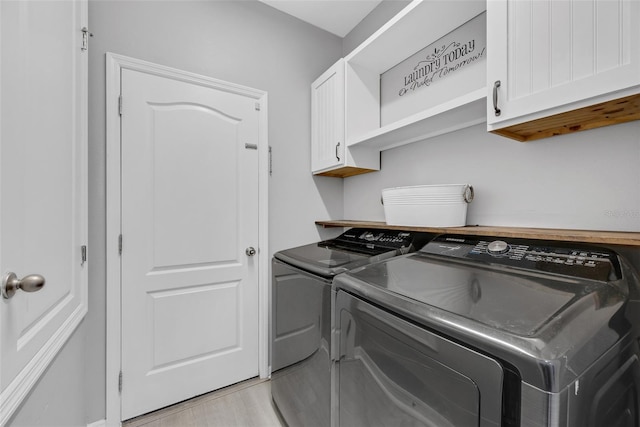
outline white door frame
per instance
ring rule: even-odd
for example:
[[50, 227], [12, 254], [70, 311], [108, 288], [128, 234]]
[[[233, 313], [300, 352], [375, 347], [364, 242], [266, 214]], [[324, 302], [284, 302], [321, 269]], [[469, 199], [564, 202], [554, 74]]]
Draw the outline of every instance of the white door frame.
[[259, 374], [261, 378], [268, 378], [269, 298], [268, 215], [268, 158], [267, 93], [262, 91], [128, 57], [106, 52], [106, 246], [106, 425], [121, 426], [121, 403], [119, 389], [119, 375], [121, 367], [121, 304], [119, 238], [121, 231], [121, 151], [120, 143], [121, 127], [119, 108], [119, 100], [121, 84], [121, 69], [127, 69], [205, 86], [243, 95], [255, 99], [259, 109], [259, 140], [258, 145], [259, 167], [259, 234], [258, 238], [259, 340]]

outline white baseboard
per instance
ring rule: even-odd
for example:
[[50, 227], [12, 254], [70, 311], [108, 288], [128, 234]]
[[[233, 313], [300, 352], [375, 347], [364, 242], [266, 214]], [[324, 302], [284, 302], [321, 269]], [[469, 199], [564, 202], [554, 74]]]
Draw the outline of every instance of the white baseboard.
[[106, 419], [102, 419], [104, 420], [99, 420], [91, 423], [86, 426], [88, 427], [106, 427]]

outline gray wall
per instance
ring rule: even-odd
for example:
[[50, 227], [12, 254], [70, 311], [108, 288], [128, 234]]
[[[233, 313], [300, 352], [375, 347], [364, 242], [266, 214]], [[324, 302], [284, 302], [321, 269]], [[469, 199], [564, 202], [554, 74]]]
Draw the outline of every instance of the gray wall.
[[344, 179], [345, 219], [384, 220], [384, 210], [380, 202], [381, 190], [390, 187], [427, 184], [468, 183], [474, 186], [475, 198], [468, 208], [467, 224], [575, 229], [640, 231], [640, 121], [525, 143], [521, 143], [488, 133], [484, 124], [428, 140], [382, 152], [382, 171]]
[[[269, 253], [336, 234], [336, 230], [319, 230], [314, 224], [314, 220], [342, 217], [342, 181], [324, 177], [313, 178], [310, 172], [310, 83], [342, 55], [342, 39], [307, 24], [256, 1], [108, 1], [90, 0], [89, 5], [89, 25], [94, 36], [90, 41], [89, 74], [89, 244], [90, 254], [89, 313], [80, 329], [71, 339], [35, 390], [13, 419], [12, 425], [83, 425], [105, 418], [105, 352], [106, 306], [105, 252], [106, 240], [105, 161], [105, 52], [112, 52], [268, 91], [269, 143], [273, 148], [273, 175], [270, 179], [270, 232]], [[64, 399], [60, 392], [66, 393], [71, 399]]]
[[351, 51], [357, 47], [378, 29], [410, 3], [410, 0], [384, 0], [373, 10], [349, 33], [343, 38], [343, 57], [348, 55]]

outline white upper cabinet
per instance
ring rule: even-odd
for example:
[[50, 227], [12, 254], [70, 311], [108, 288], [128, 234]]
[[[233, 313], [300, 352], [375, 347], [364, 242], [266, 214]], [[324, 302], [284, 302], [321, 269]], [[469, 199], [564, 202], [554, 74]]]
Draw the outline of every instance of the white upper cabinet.
[[312, 170], [315, 174], [345, 177], [380, 169], [380, 151], [450, 132], [486, 121], [486, 73], [485, 0], [414, 0], [346, 57], [330, 68], [312, 84]]
[[315, 173], [343, 177], [379, 169], [379, 151], [434, 137], [485, 122], [489, 131], [518, 141], [527, 141], [640, 119], [640, 0], [414, 0], [358, 47], [319, 78], [312, 86], [312, 168]]
[[[464, 59], [454, 51], [477, 36], [476, 32], [458, 29], [474, 20], [482, 23], [481, 39], [485, 33], [483, 21], [487, 3], [483, 0], [414, 0], [345, 58], [346, 100], [346, 138], [348, 147], [361, 146], [380, 149], [387, 149], [450, 132], [486, 121], [486, 65], [486, 54], [477, 43], [473, 52], [465, 52]], [[392, 89], [386, 92], [381, 76], [390, 71], [397, 83], [391, 82]], [[405, 115], [386, 114], [385, 109], [408, 111]], [[437, 64], [428, 63], [433, 56], [443, 60]], [[456, 63], [445, 61], [449, 54], [456, 58]], [[408, 105], [399, 109], [390, 105], [395, 103]], [[393, 93], [397, 96], [384, 98], [386, 93]], [[398, 65], [400, 72], [394, 70]]]
[[311, 167], [314, 174], [329, 176], [344, 177], [372, 171], [379, 169], [379, 152], [372, 152], [368, 150], [351, 150], [346, 147], [345, 136], [344, 59], [340, 60], [313, 82], [311, 86], [311, 112], [312, 116], [311, 125]]
[[487, 117], [488, 129], [504, 136], [524, 141], [612, 124], [640, 118], [640, 97], [640, 3], [636, 0], [492, 0], [487, 2], [487, 40], [489, 55], [487, 66]]
[[344, 61], [341, 59], [313, 82], [311, 88], [311, 99], [312, 103], [311, 110], [312, 115], [311, 128], [311, 164], [313, 173], [343, 165], [345, 143], [344, 138]]

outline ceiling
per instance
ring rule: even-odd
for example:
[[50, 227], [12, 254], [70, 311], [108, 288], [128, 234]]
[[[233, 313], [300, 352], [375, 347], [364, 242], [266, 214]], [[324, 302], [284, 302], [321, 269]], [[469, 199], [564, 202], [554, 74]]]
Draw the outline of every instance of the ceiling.
[[298, 18], [308, 23], [332, 33], [340, 37], [344, 37], [367, 15], [383, 0], [259, 0], [264, 3], [281, 11]]

